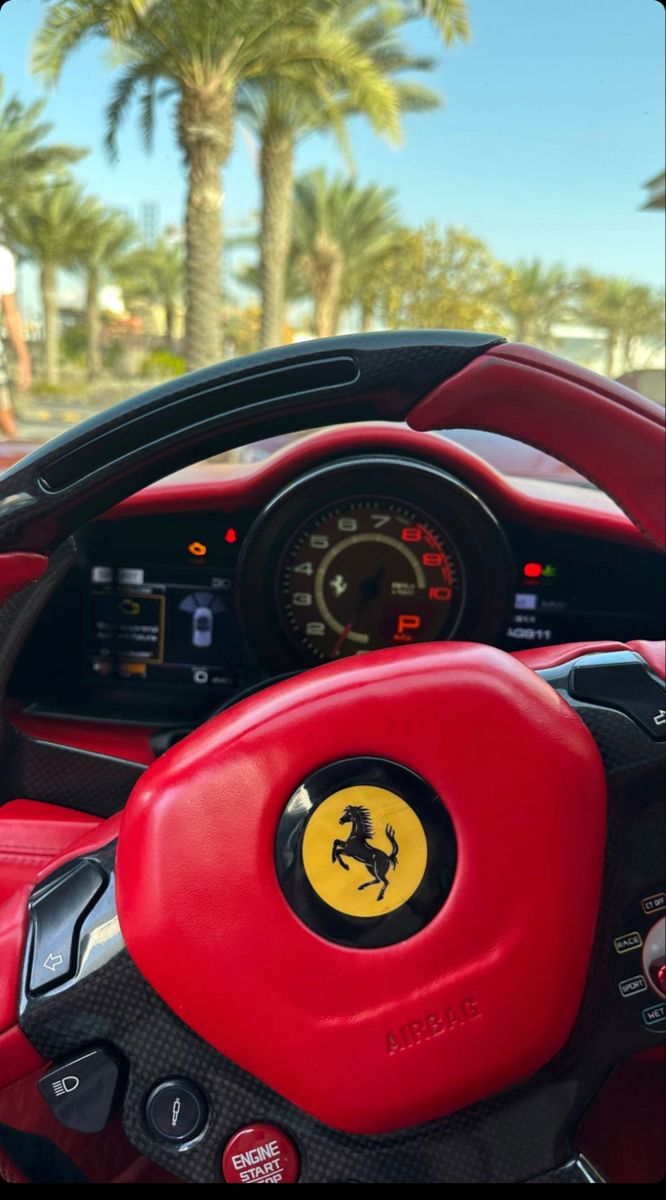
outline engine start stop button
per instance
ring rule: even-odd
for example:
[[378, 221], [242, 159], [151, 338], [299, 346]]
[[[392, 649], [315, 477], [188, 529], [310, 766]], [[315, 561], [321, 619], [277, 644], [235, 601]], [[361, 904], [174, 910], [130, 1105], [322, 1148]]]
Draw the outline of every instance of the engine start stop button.
[[230, 1139], [223, 1153], [222, 1166], [223, 1177], [227, 1183], [247, 1184], [266, 1183], [296, 1183], [299, 1171], [299, 1157], [295, 1146], [289, 1137], [277, 1127], [265, 1124], [255, 1124], [241, 1129]]

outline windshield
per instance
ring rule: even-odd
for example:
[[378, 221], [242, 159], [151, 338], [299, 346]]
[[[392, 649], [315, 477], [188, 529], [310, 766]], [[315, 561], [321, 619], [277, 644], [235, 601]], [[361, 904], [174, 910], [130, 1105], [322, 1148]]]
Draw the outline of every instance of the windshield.
[[[0, 468], [75, 422], [166, 378], [263, 347], [359, 330], [440, 327], [490, 331], [546, 349], [619, 380], [664, 404], [664, 10], [655, 0], [375, 0], [11, 0], [0, 8]], [[542, 455], [516, 456], [495, 438], [474, 436], [467, 444], [509, 474], [567, 476]], [[277, 447], [264, 444], [239, 456], [260, 459]]]

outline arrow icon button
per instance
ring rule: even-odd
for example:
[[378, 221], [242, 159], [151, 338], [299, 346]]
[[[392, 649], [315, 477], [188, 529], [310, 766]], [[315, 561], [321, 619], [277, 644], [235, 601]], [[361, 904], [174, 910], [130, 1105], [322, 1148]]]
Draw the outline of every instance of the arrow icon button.
[[67, 869], [65, 874], [48, 877], [37, 886], [29, 902], [31, 949], [31, 963], [28, 979], [28, 990], [33, 994], [40, 994], [58, 986], [74, 975], [77, 968], [80, 932], [85, 918], [106, 883], [106, 877], [98, 864], [82, 859]]
[[61, 966], [63, 962], [63, 956], [59, 954], [55, 955], [50, 952], [43, 965], [45, 969], [55, 973], [57, 967]]

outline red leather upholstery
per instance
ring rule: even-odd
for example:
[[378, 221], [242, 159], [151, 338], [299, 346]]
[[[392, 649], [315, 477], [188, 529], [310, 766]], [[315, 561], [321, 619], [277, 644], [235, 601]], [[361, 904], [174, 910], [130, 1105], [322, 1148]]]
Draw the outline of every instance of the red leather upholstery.
[[71, 844], [98, 827], [99, 819], [73, 810], [30, 800], [14, 800], [0, 807], [0, 902], [12, 895], [21, 884], [34, 881], [40, 871]]
[[666, 641], [657, 641], [635, 640], [627, 643], [627, 647], [642, 656], [654, 672], [662, 678], [666, 678]]
[[27, 922], [28, 901], [31, 885], [26, 883], [0, 905], [0, 1089], [28, 1074], [42, 1064], [42, 1059], [17, 1025], [17, 1004], [19, 981], [24, 948]]
[[93, 827], [67, 846], [58, 856], [41, 869], [38, 876], [39, 880], [52, 872], [69, 860], [86, 854], [107, 845], [118, 837], [121, 816], [118, 814], [105, 820], [100, 821]]
[[[417, 1123], [459, 1108], [531, 1074], [561, 1047], [574, 1021], [586, 977], [598, 903], [605, 825], [605, 778], [596, 746], [584, 726], [557, 693], [515, 659], [494, 648], [451, 643], [384, 651], [319, 668], [275, 686], [213, 719], [161, 758], [137, 784], [122, 815], [117, 861], [117, 895], [121, 928], [131, 956], [157, 992], [191, 1027], [229, 1057], [324, 1122], [352, 1131], [371, 1132]], [[328, 763], [357, 754], [395, 759], [428, 779], [451, 813], [458, 839], [459, 865], [450, 897], [431, 923], [407, 941], [369, 951], [333, 945], [301, 925], [279, 888], [273, 861], [276, 828], [286, 802], [310, 772]], [[387, 1036], [434, 1013], [450, 1013], [439, 1035], [396, 1054]]]
[[253, 466], [193, 467], [153, 484], [122, 501], [100, 516], [99, 521], [157, 513], [214, 510], [232, 513], [236, 508], [263, 506], [286, 484], [315, 466], [342, 455], [385, 451], [398, 454], [422, 456], [450, 471], [470, 485], [502, 519], [521, 522], [535, 528], [574, 532], [645, 547], [650, 543], [625, 514], [613, 507], [592, 507], [581, 498], [579, 489], [560, 490], [553, 496], [528, 494], [473, 452], [460, 444], [413, 430], [406, 432], [404, 426], [378, 422], [334, 427], [308, 435]]
[[33, 582], [40, 578], [44, 573], [48, 564], [48, 559], [43, 555], [22, 552], [0, 553], [0, 604], [4, 603], [7, 599], [20, 590], [28, 583]]
[[19, 976], [27, 924], [27, 903], [31, 888], [31, 884], [25, 883], [0, 905], [0, 1031], [5, 1031], [17, 1022], [17, 999]]
[[513, 657], [517, 658], [533, 670], [543, 670], [561, 665], [587, 654], [629, 650], [641, 656], [655, 673], [666, 679], [666, 642], [637, 640], [626, 643], [612, 642], [595, 642], [565, 643], [554, 646], [537, 647], [529, 650], [514, 652]]
[[150, 727], [126, 724], [50, 716], [45, 716], [22, 710], [18, 704], [9, 702], [6, 707], [8, 717], [14, 727], [34, 738], [64, 746], [69, 746], [146, 765], [154, 761], [155, 757], [151, 744], [151, 737], [157, 730]]
[[408, 422], [414, 429], [478, 428], [497, 432], [534, 445], [573, 467], [612, 497], [633, 522], [661, 548], [666, 547], [666, 496], [664, 490], [666, 439], [663, 408], [629, 389], [544, 352], [517, 344], [493, 347], [428, 394], [409, 414]]
[[592, 642], [563, 643], [557, 645], [536, 647], [528, 650], [513, 652], [513, 657], [517, 658], [533, 670], [543, 670], [561, 665], [576, 658], [587, 654], [620, 651], [627, 649], [624, 644], [617, 642]]

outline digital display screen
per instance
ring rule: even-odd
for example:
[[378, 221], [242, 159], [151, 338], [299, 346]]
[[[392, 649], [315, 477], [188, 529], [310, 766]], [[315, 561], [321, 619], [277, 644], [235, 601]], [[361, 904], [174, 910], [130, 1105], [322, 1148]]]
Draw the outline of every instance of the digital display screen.
[[137, 567], [112, 567], [97, 563], [90, 571], [92, 616], [90, 667], [95, 678], [132, 681], [177, 682], [202, 686], [228, 687], [235, 683], [242, 657], [241, 640], [233, 601], [234, 579], [230, 573], [197, 570], [193, 581], [192, 573], [172, 568], [167, 582], [161, 572]]
[[657, 558], [629, 547], [618, 550], [617, 545], [554, 534], [540, 537], [524, 530], [514, 530], [512, 540], [517, 569], [513, 607], [505, 632], [503, 646], [509, 650], [524, 650], [545, 645], [588, 640], [618, 640], [659, 637], [659, 627], [655, 626], [654, 613], [663, 610], [663, 571]]

